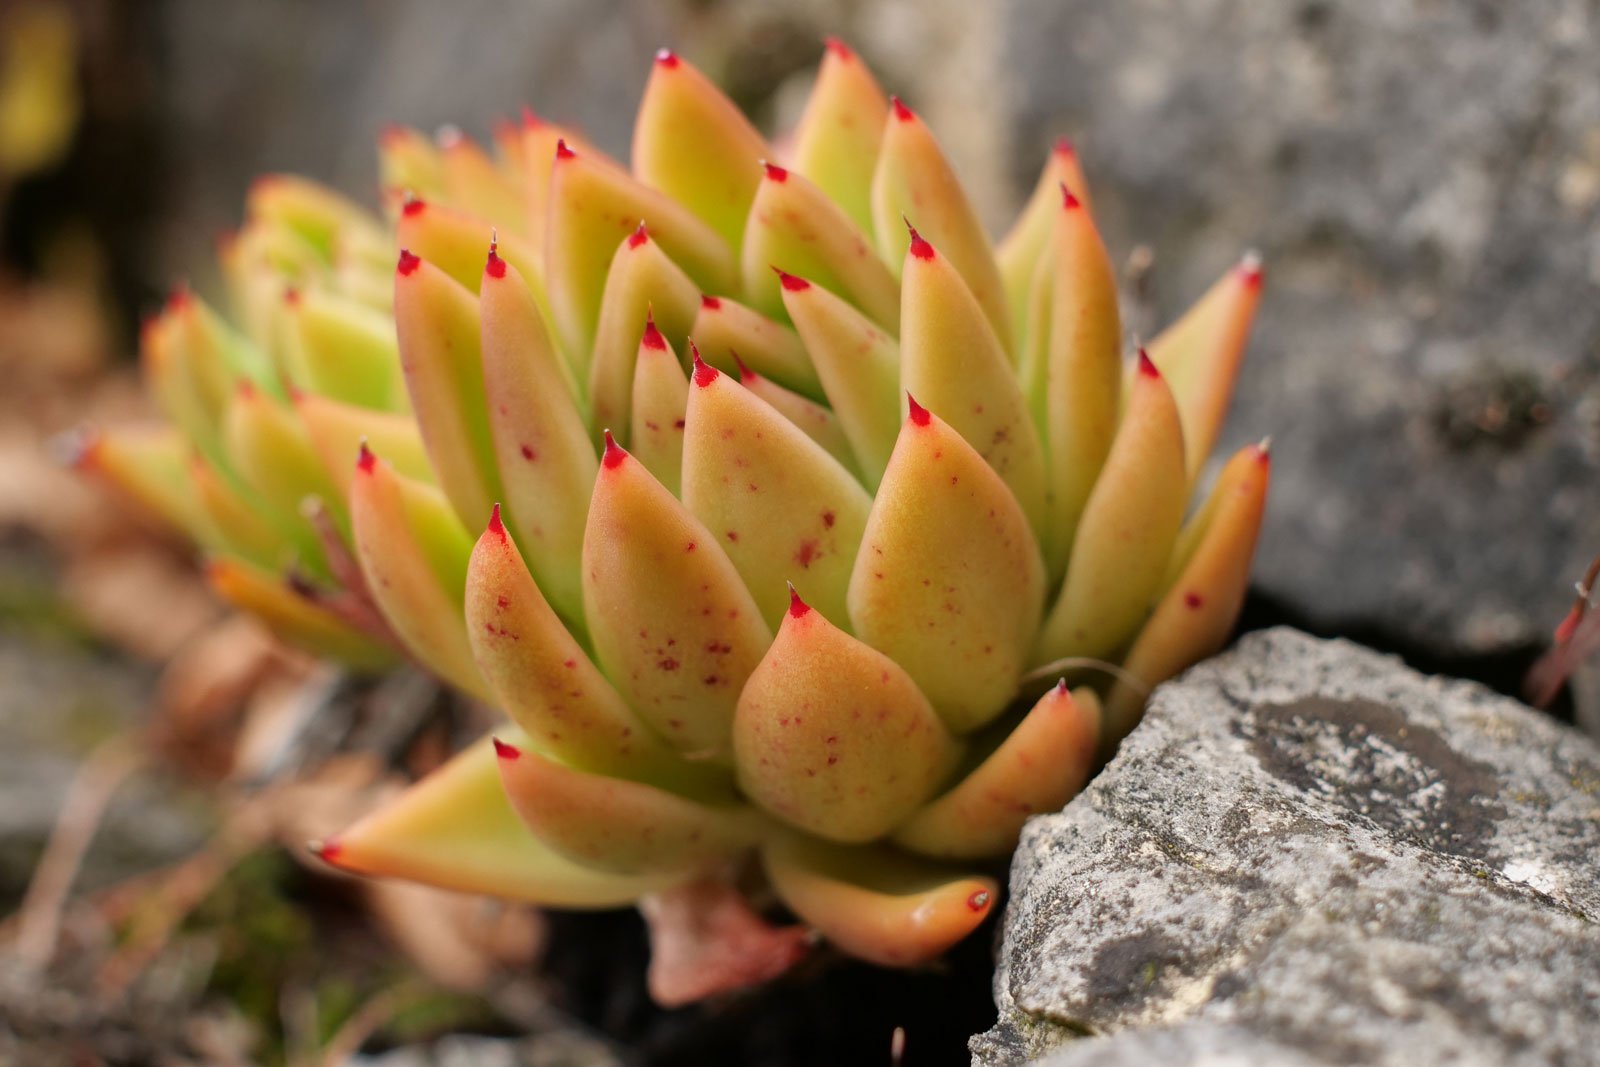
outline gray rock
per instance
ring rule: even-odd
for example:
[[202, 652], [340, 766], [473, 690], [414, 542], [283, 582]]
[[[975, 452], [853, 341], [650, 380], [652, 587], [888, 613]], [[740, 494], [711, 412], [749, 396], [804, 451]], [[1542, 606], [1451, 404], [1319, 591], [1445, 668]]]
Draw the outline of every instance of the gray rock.
[[1030, 821], [1012, 866], [1012, 891], [995, 991], [1001, 1017], [995, 1029], [973, 1040], [974, 1064], [997, 1067], [1047, 1055], [1053, 1067], [1086, 1064], [1574, 1064], [1595, 1062], [1600, 1033], [1600, 748], [1581, 735], [1477, 685], [1418, 675], [1393, 660], [1345, 642], [1324, 642], [1283, 628], [1247, 636], [1236, 649], [1157, 691], [1145, 721], [1091, 786], [1062, 813]]
[[1449, 656], [1546, 641], [1600, 535], [1600, 185], [1600, 16], [1591, 0], [1528, 0], [1522, 3], [1254, 3], [1247, 0], [1016, 0], [1007, 19], [1002, 65], [1015, 133], [1016, 188], [1033, 182], [1039, 154], [1056, 134], [1078, 136], [1109, 245], [1124, 254], [1138, 241], [1155, 252], [1154, 314], [1135, 318], [1143, 331], [1174, 316], [1248, 245], [1263, 248], [1268, 264], [1267, 296], [1231, 422], [1234, 445], [1273, 434], [1276, 478], [1256, 574], [1259, 587], [1321, 630], [1385, 634]]

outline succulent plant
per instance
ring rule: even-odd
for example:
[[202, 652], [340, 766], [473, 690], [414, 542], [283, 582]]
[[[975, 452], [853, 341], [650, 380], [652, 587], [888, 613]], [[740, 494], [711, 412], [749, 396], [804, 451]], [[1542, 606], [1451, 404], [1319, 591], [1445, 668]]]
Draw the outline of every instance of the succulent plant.
[[561, 907], [683, 907], [747, 945], [732, 982], [779, 971], [805, 947], [795, 932], [764, 929], [716, 886], [749, 886], [750, 867], [805, 924], [848, 953], [889, 966], [928, 961], [980, 924], [996, 898], [986, 864], [1007, 854], [1028, 814], [1059, 809], [1136, 720], [1148, 688], [1221, 646], [1241, 604], [1268, 483], [1266, 446], [1246, 447], [1226, 463], [1187, 523], [1184, 510], [1220, 428], [1260, 291], [1260, 265], [1248, 257], [1126, 365], [1114, 274], [1073, 148], [1059, 144], [1011, 233], [993, 246], [931, 131], [844, 46], [830, 43], [799, 128], [773, 145], [693, 66], [669, 52], [656, 57], [626, 168], [571, 131], [532, 116], [497, 128], [498, 161], [466, 137], [389, 130], [380, 143], [388, 225], [301, 178], [267, 177], [251, 191], [247, 224], [222, 250], [234, 326], [184, 292], [145, 330], [144, 366], [173, 428], [95, 440], [85, 458], [196, 537], [219, 591], [291, 639], [365, 668], [408, 656], [514, 722], [320, 850], [336, 866]]

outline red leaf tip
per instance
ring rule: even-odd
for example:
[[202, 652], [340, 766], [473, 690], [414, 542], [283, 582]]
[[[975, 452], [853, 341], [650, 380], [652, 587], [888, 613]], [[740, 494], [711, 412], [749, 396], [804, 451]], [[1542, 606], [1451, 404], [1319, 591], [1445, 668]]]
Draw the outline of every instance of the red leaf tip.
[[521, 752], [517, 747], [503, 741], [496, 737], [492, 741], [497, 757], [504, 761], [513, 761], [520, 758]]
[[842, 60], [848, 61], [854, 58], [854, 52], [850, 47], [837, 37], [829, 36], [824, 39], [825, 50]]
[[645, 221], [641, 219], [636, 229], [631, 233], [627, 239], [627, 244], [630, 249], [636, 249], [648, 242], [649, 236], [647, 226]]
[[903, 122], [909, 122], [915, 119], [915, 113], [897, 96], [892, 96], [890, 101], [893, 113], [897, 120]]
[[1244, 284], [1251, 288], [1258, 288], [1262, 286], [1264, 279], [1264, 270], [1262, 256], [1253, 250], [1246, 253], [1241, 260], [1238, 267], [1240, 277]]
[[335, 838], [331, 838], [324, 841], [314, 841], [309, 844], [309, 850], [322, 861], [331, 865], [338, 865], [339, 858], [343, 851], [343, 845]]
[[406, 249], [402, 249], [399, 254], [397, 265], [397, 270], [400, 275], [405, 276], [411, 275], [421, 263], [421, 258]]
[[617, 469], [626, 459], [628, 454], [615, 441], [611, 431], [607, 429], [603, 431], [604, 443], [603, 464], [606, 469]]
[[372, 473], [375, 466], [376, 458], [368, 446], [364, 438], [360, 444], [357, 465], [358, 471], [368, 474]]
[[691, 340], [690, 345], [693, 369], [693, 376], [696, 386], [703, 388], [708, 387], [720, 376], [718, 371], [703, 361], [697, 348]]
[[907, 397], [910, 421], [915, 425], [925, 427], [931, 424], [931, 413], [919, 404], [908, 391]]
[[286, 306], [292, 307], [296, 307], [300, 304], [301, 295], [299, 291], [296, 287], [290, 286], [285, 289], [283, 295], [283, 299]]
[[505, 277], [507, 268], [506, 261], [497, 255], [497, 241], [492, 241], [488, 251], [485, 269], [487, 275], [493, 278], [500, 279]]
[[647, 310], [647, 317], [641, 338], [641, 347], [657, 351], [665, 351], [667, 347], [665, 339], [654, 322], [653, 317], [653, 311]]
[[803, 601], [792, 582], [788, 585], [790, 596], [790, 602], [788, 610], [789, 617], [797, 619], [803, 617], [811, 611], [810, 606]]
[[1271, 455], [1270, 456], [1271, 442], [1271, 436], [1266, 436], [1254, 446], [1258, 463], [1264, 466], [1270, 465]]
[[1138, 354], [1138, 368], [1141, 375], [1152, 378], [1159, 379], [1161, 375], [1159, 370], [1145, 349], [1141, 347]]
[[421, 214], [426, 209], [426, 203], [423, 199], [409, 195], [402, 206], [402, 214], [407, 217], [414, 217]]
[[763, 161], [765, 173], [767, 179], [775, 182], [786, 182], [788, 175], [788, 171], [783, 167], [774, 163]]
[[750, 382], [758, 377], [757, 373], [750, 369], [744, 362], [737, 352], [730, 350], [730, 353], [736, 365], [738, 371], [741, 384]]
[[576, 158], [576, 154], [567, 144], [564, 138], [559, 138], [556, 145], [555, 156], [556, 160], [563, 160]]
[[521, 109], [521, 120], [522, 126], [526, 129], [536, 129], [545, 126], [545, 121], [527, 105], [523, 105]]
[[910, 235], [909, 253], [916, 258], [930, 261], [935, 258], [935, 251], [932, 245], [922, 237], [908, 219], [903, 219]]
[[1057, 696], [1067, 696], [1069, 692], [1066, 679], [1063, 677], [1059, 679], [1054, 691]]
[[1075, 155], [1075, 147], [1070, 138], [1063, 136], [1056, 140], [1053, 151], [1057, 154], [1063, 156], [1070, 156]]
[[784, 289], [793, 292], [800, 292], [810, 288], [811, 283], [805, 279], [791, 274], [776, 266], [772, 268], [777, 274]]
[[1060, 185], [1062, 196], [1063, 209], [1068, 210], [1078, 209], [1081, 205], [1080, 200], [1074, 195], [1063, 181]]
[[486, 532], [494, 534], [504, 542], [507, 538], [507, 532], [502, 517], [501, 504], [497, 501], [493, 506]]
[[721, 309], [722, 305], [721, 299], [715, 296], [707, 294], [702, 294], [701, 299], [701, 307], [706, 310], [716, 311]]
[[680, 59], [671, 49], [663, 48], [656, 53], [655, 60], [658, 66], [667, 69], [676, 69], [680, 64]]
[[983, 912], [989, 906], [991, 895], [987, 890], [978, 890], [971, 894], [967, 899], [967, 905], [973, 912]]

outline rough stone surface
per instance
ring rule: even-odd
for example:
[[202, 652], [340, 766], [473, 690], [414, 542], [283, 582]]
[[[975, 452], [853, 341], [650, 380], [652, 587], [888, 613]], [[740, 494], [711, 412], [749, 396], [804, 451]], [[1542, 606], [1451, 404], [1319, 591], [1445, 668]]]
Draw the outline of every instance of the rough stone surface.
[[1010, 6], [1000, 73], [1008, 80], [1017, 187], [1034, 179], [1039, 151], [1057, 134], [1077, 136], [1114, 255], [1145, 242], [1154, 253], [1154, 314], [1133, 318], [1143, 332], [1175, 315], [1247, 246], [1260, 246], [1269, 264], [1267, 297], [1231, 422], [1234, 445], [1273, 434], [1275, 481], [1256, 574], [1259, 587], [1321, 631], [1398, 638], [1445, 656], [1494, 651], [1547, 640], [1600, 533], [1600, 213], [1600, 11], [1591, 0], [1527, 0], [1518, 4], [1214, 0], [1019, 0]]
[[1236, 649], [1158, 690], [1145, 721], [1086, 792], [1061, 813], [1029, 822], [1013, 864], [1011, 897], [995, 990], [1001, 1018], [994, 1030], [973, 1040], [974, 1064], [996, 1067], [1048, 1055], [1052, 1067], [1112, 1064], [1581, 1064], [1600, 1050], [1600, 747], [1576, 732], [1474, 684], [1425, 677], [1367, 649], [1280, 629], [1247, 636]]

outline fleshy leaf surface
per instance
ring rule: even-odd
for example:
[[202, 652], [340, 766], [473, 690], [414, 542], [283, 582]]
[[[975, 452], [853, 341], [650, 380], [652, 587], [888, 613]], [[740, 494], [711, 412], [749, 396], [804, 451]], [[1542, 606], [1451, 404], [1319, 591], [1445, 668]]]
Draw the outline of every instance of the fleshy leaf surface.
[[354, 546], [367, 586], [381, 613], [412, 655], [437, 675], [477, 698], [488, 699], [488, 692], [474, 662], [462, 618], [466, 562], [472, 545], [440, 491], [406, 479], [369, 451], [362, 451], [350, 495]]
[[[1250, 446], [1235, 454], [1223, 469], [1206, 504], [1183, 531], [1175, 557], [1176, 575], [1124, 660], [1124, 669], [1151, 688], [1188, 666], [1220, 650], [1237, 619], [1248, 585], [1250, 564], [1262, 522], [1270, 474], [1269, 455], [1263, 446]], [[1118, 742], [1137, 722], [1146, 694], [1119, 680], [1107, 698], [1106, 744]]]
[[1005, 856], [1014, 848], [1025, 820], [1032, 815], [1055, 812], [1080, 791], [1096, 762], [1100, 737], [1100, 700], [1087, 686], [1069, 694], [1064, 682], [1043, 695], [1014, 730], [955, 786], [934, 800], [897, 830], [892, 839], [900, 846], [935, 858], [972, 860]]
[[849, 586], [849, 613], [857, 635], [901, 666], [932, 701], [948, 728], [964, 734], [990, 721], [1013, 697], [1043, 611], [1046, 579], [1042, 559], [1025, 515], [1002, 480], [949, 424], [911, 400], [911, 410], [873, 504]]
[[769, 163], [750, 209], [750, 221], [743, 238], [742, 265], [745, 299], [770, 316], [784, 314], [780, 283], [774, 267], [806, 278], [847, 299], [886, 331], [899, 329], [900, 291], [895, 277], [879, 257], [867, 235], [822, 190], [801, 175]]
[[777, 625], [789, 605], [786, 583], [792, 583], [808, 601], [830, 616], [845, 619], [845, 592], [872, 500], [849, 472], [781, 414], [729, 378], [703, 363], [697, 363], [688, 399], [687, 428], [683, 444], [683, 503], [720, 541], [753, 595], [769, 625]]
[[970, 934], [988, 916], [997, 898], [998, 885], [990, 878], [966, 874], [880, 848], [837, 846], [788, 834], [769, 842], [762, 850], [763, 867], [783, 903], [839, 948], [853, 956], [887, 967], [905, 967], [930, 962]]
[[636, 118], [632, 148], [633, 171], [646, 184], [667, 193], [710, 225], [732, 249], [740, 246], [749, 208], [760, 178], [760, 161], [772, 155], [764, 139], [739, 109], [704, 74], [680, 56], [666, 51], [658, 54]]
[[1067, 656], [1109, 657], [1121, 650], [1134, 635], [1156, 600], [1183, 517], [1187, 482], [1184, 467], [1184, 443], [1176, 405], [1166, 382], [1143, 353], [1127, 409], [1104, 468], [1083, 513], [1060, 595], [1041, 631], [1035, 657], [1041, 663]]
[[402, 250], [395, 274], [395, 324], [403, 370], [422, 438], [442, 487], [465, 527], [475, 528], [487, 520], [491, 504], [501, 496], [489, 424], [481, 415], [485, 397], [483, 363], [479, 333], [479, 304], [473, 293], [432, 264]]
[[1012, 347], [1010, 311], [1004, 287], [989, 239], [955, 172], [928, 127], [902, 100], [894, 99], [887, 116], [871, 193], [875, 234], [880, 252], [898, 276], [910, 242], [907, 230], [908, 222], [948, 255], [966, 281], [1007, 351]]
[[1007, 354], [962, 277], [936, 248], [914, 231], [903, 270], [904, 300], [901, 329], [902, 387], [931, 411], [937, 411], [984, 459], [1011, 490], [1037, 535], [1045, 530], [1045, 454]]
[[574, 769], [529, 750], [503, 743], [497, 744], [502, 780], [513, 808], [536, 837], [549, 847], [583, 866], [624, 875], [705, 871], [754, 844], [763, 827], [759, 813], [745, 804], [712, 805], [692, 800], [649, 784]]
[[841, 298], [793, 274], [781, 276], [786, 307], [810, 355], [831, 406], [847, 436], [869, 489], [877, 487], [894, 446], [900, 414], [899, 351], [896, 341]]
[[[502, 785], [497, 755], [487, 736], [317, 850], [323, 860], [348, 873], [400, 878], [454, 891], [482, 894], [555, 908], [592, 909], [619, 907], [674, 883], [676, 875], [621, 876], [579, 866], [537, 841], [513, 810]], [[521, 742], [520, 734], [507, 732], [511, 744]]]
[[738, 695], [772, 638], [755, 602], [716, 538], [634, 458], [609, 440], [591, 501], [583, 551], [583, 585], [586, 613], [598, 661], [637, 713], [685, 755], [724, 764], [731, 760], [731, 726]]
[[772, 645], [740, 695], [733, 729], [740, 789], [765, 810], [797, 828], [836, 842], [859, 843], [875, 840], [903, 821], [937, 789], [954, 765], [959, 748], [911, 677], [894, 661], [831, 623], [795, 596]]
[[598, 467], [594, 447], [569, 389], [564, 385], [562, 359], [546, 323], [516, 268], [492, 251], [482, 270], [480, 340], [488, 422], [504, 498], [505, 519], [526, 551], [534, 574], [559, 613], [582, 629], [581, 558], [587, 499]]

